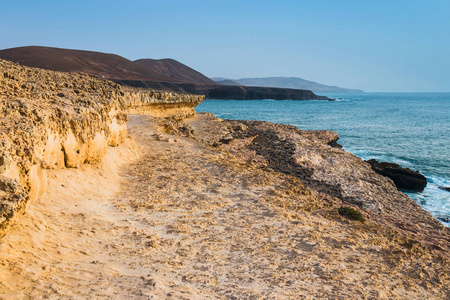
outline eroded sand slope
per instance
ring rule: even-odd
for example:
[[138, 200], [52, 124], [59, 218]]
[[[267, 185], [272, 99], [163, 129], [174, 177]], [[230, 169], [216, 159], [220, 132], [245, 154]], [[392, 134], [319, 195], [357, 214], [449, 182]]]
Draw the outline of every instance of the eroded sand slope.
[[46, 196], [31, 206], [0, 247], [0, 296], [4, 298], [97, 299], [309, 299], [321, 298], [338, 299], [446, 299], [449, 294], [449, 261], [442, 252], [407, 243], [408, 239], [369, 219], [365, 224], [343, 218], [336, 213], [332, 197], [305, 187], [297, 177], [265, 168], [264, 158], [250, 152], [237, 155], [221, 146], [210, 147], [202, 140], [202, 130], [216, 128], [211, 117], [201, 115], [190, 121], [190, 127], [175, 126], [170, 121], [142, 116], [130, 116], [128, 131], [136, 144], [129, 138], [125, 144], [110, 150], [101, 164], [84, 166], [80, 170], [70, 169], [49, 172], [49, 186]]

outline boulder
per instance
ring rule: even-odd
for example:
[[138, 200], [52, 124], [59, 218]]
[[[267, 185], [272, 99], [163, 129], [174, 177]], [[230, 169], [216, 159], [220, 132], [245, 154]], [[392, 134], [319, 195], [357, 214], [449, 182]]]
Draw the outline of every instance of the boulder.
[[408, 168], [404, 168], [394, 163], [383, 162], [379, 162], [375, 159], [371, 159], [367, 161], [375, 172], [381, 175], [388, 177], [394, 181], [394, 183], [398, 189], [411, 190], [411, 191], [422, 192], [427, 184], [427, 180], [425, 176], [421, 174], [417, 171], [414, 171]]

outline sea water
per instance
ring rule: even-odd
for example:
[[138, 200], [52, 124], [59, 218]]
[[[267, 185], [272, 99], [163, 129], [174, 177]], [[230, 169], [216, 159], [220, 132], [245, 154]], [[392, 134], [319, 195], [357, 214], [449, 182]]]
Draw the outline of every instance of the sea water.
[[225, 119], [260, 120], [294, 125], [303, 130], [329, 130], [336, 131], [340, 138], [339, 143], [348, 151], [366, 160], [374, 158], [380, 161], [393, 162], [424, 174], [429, 182], [422, 193], [404, 192], [410, 197], [446, 225], [450, 227], [450, 192], [440, 189], [440, 186], [450, 187], [450, 93], [353, 93], [351, 94], [327, 94], [327, 96], [337, 99], [337, 101], [299, 101], [285, 100], [281, 101], [265, 100], [206, 100], [195, 110], [211, 112], [218, 117]]

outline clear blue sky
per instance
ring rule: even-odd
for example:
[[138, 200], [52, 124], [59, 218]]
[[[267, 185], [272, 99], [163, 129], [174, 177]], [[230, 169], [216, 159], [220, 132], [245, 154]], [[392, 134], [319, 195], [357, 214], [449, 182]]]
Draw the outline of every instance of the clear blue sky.
[[243, 78], [248, 77], [294, 76], [326, 84], [372, 91], [450, 91], [450, 0], [316, 0], [240, 1], [166, 0], [162, 1], [76, 0], [49, 0], [31, 1], [14, 0], [0, 2], [0, 48], [36, 45], [99, 51], [118, 54], [132, 60], [140, 58], [173, 58], [211, 77]]

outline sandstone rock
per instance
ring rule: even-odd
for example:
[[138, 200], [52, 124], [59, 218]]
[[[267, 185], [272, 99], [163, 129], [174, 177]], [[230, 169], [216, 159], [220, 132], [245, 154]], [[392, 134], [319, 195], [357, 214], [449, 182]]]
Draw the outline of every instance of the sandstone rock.
[[6, 229], [15, 214], [21, 212], [33, 201], [42, 197], [46, 190], [47, 182], [46, 169], [58, 169], [66, 167], [78, 167], [85, 163], [94, 163], [100, 161], [107, 151], [108, 146], [116, 146], [123, 142], [127, 135], [127, 112], [144, 113], [181, 118], [195, 114], [194, 107], [204, 100], [203, 96], [134, 89], [122, 90], [122, 86], [92, 75], [49, 71], [25, 67], [5, 60], [0, 60], [0, 74], [4, 74], [0, 82], [0, 176], [13, 181], [24, 190], [6, 188], [12, 184], [3, 185], [2, 196], [0, 200], [0, 229], [0, 238], [6, 234]]
[[156, 117], [168, 117], [180, 120], [195, 115], [195, 106], [203, 102], [205, 97], [201, 95], [186, 94], [164, 91], [156, 91], [145, 89], [129, 88], [123, 87], [124, 91], [124, 102], [127, 107], [127, 112], [135, 114], [147, 114]]
[[393, 180], [397, 188], [407, 190], [422, 192], [426, 186], [427, 182], [426, 177], [421, 174], [417, 171], [413, 171], [408, 168], [404, 168], [394, 163], [382, 162], [378, 162], [375, 158], [367, 161], [371, 166], [374, 171], [381, 175], [388, 177]]
[[8, 231], [11, 224], [17, 212], [22, 211], [25, 207], [29, 199], [25, 188], [16, 180], [0, 175], [0, 238], [4, 236]]

